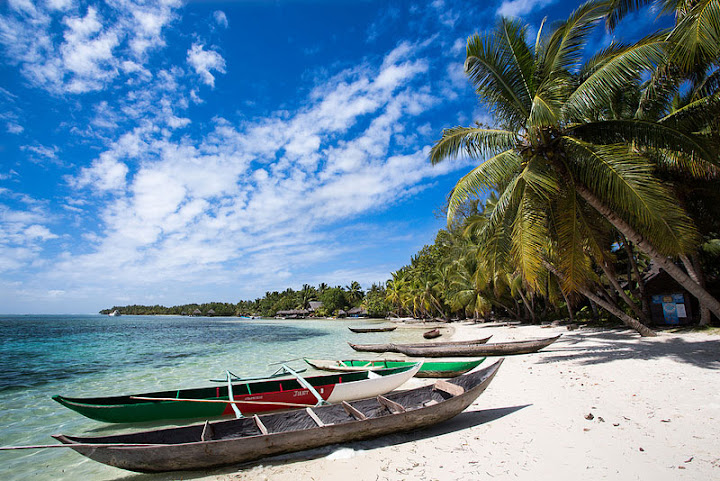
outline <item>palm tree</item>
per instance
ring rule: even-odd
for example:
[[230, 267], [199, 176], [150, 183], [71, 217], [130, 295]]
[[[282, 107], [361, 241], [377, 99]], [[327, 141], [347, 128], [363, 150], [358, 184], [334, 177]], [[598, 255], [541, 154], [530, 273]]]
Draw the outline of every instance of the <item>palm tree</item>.
[[[468, 38], [465, 69], [481, 100], [492, 110], [498, 122], [497, 128], [459, 127], [444, 130], [442, 137], [433, 147], [430, 154], [433, 165], [463, 152], [474, 159], [488, 158], [459, 181], [451, 194], [448, 219], [468, 197], [497, 189], [499, 196], [480, 237], [480, 243], [493, 243], [500, 251], [512, 257], [528, 288], [540, 290], [549, 269], [559, 277], [563, 292], [586, 292], [594, 276], [592, 268], [591, 224], [585, 212], [590, 206], [720, 317], [720, 303], [684, 272], [669, 258], [694, 250], [698, 236], [689, 218], [653, 174], [653, 165], [637, 150], [627, 149], [627, 144], [676, 152], [715, 162], [715, 153], [702, 138], [665, 123], [637, 119], [605, 120], [600, 114], [611, 102], [616, 92], [665, 60], [667, 43], [662, 35], [651, 35], [632, 45], [612, 45], [583, 64], [580, 57], [590, 30], [610, 11], [608, 2], [588, 2], [577, 9], [569, 18], [547, 34], [542, 26], [532, 47], [526, 43], [527, 26], [515, 20], [502, 19], [493, 32]], [[627, 315], [623, 321], [650, 336], [652, 332]], [[600, 298], [599, 305], [609, 308]]]
[[355, 305], [361, 301], [364, 296], [364, 293], [360, 284], [356, 281], [352, 281], [350, 285], [345, 287], [348, 292], [348, 299], [351, 304]]

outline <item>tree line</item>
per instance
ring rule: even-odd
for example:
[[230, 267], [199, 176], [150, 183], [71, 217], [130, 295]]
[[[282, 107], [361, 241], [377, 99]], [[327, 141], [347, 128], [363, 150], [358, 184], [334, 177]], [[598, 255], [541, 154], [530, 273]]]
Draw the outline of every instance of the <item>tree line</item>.
[[159, 305], [149, 306], [139, 305], [117, 306], [99, 311], [103, 314], [109, 314], [115, 311], [124, 315], [201, 315], [259, 317], [274, 317], [278, 312], [289, 311], [307, 311], [314, 300], [323, 304], [312, 312], [304, 314], [319, 317], [336, 316], [358, 306], [374, 317], [385, 317], [390, 308], [385, 300], [386, 296], [384, 284], [373, 284], [366, 292], [358, 281], [353, 281], [348, 285], [331, 287], [323, 282], [316, 287], [305, 283], [299, 291], [288, 288], [284, 291], [266, 292], [263, 297], [252, 300], [242, 300], [237, 303], [228, 303], [212, 302], [198, 304], [194, 303], [167, 307]]
[[[439, 234], [435, 244], [423, 250], [387, 284], [394, 305], [417, 316], [447, 314], [481, 316], [499, 310], [519, 319], [535, 319], [564, 308], [571, 319], [579, 308], [602, 309], [645, 336], [652, 336], [642, 274], [649, 265], [661, 269], [700, 303], [700, 325], [709, 325], [712, 315], [720, 319], [720, 303], [717, 298], [718, 246], [718, 198], [720, 98], [720, 0], [617, 0], [588, 2], [578, 7], [567, 20], [549, 26], [543, 22], [531, 38], [529, 25], [518, 19], [502, 18], [493, 30], [467, 39], [465, 71], [482, 104], [491, 112], [495, 124], [449, 127], [431, 149], [430, 160], [435, 164], [462, 154], [478, 161], [478, 166], [461, 178], [450, 194], [447, 215], [450, 229]], [[627, 13], [649, 4], [675, 19], [671, 28], [652, 32], [634, 43], [615, 42], [596, 52], [590, 51], [589, 37], [600, 27], [612, 31]]]

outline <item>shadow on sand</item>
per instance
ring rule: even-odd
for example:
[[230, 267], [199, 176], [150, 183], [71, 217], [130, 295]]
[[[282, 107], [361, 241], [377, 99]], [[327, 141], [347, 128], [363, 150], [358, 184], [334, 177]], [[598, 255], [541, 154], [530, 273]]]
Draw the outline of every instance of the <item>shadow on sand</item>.
[[173, 481], [179, 479], [195, 479], [210, 476], [218, 476], [231, 474], [236, 472], [241, 468], [251, 468], [258, 465], [273, 466], [321, 458], [329, 455], [341, 448], [351, 449], [355, 451], [367, 450], [412, 442], [458, 431], [493, 421], [513, 413], [531, 405], [528, 404], [508, 407], [464, 412], [447, 421], [418, 431], [388, 435], [375, 439], [338, 444], [292, 453], [274, 456], [256, 461], [211, 470], [145, 474], [132, 474], [128, 476], [116, 479], [116, 481]]
[[588, 365], [605, 363], [625, 359], [654, 360], [664, 358], [671, 358], [679, 362], [690, 364], [702, 368], [715, 370], [720, 369], [720, 340], [710, 337], [706, 340], [685, 339], [681, 337], [665, 338], [639, 338], [637, 334], [629, 330], [605, 330], [598, 332], [582, 332], [565, 335], [551, 347], [542, 350], [543, 356], [539, 363], [550, 363], [569, 360]]

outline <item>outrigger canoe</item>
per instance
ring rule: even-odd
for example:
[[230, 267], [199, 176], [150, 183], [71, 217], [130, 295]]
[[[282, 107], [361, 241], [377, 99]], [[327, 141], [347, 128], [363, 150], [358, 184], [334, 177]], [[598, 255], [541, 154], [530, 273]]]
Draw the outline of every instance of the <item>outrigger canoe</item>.
[[[252, 417], [127, 434], [93, 437], [82, 437], [59, 435], [52, 436], [82, 455], [101, 463], [136, 472], [159, 472], [185, 470], [200, 470], [256, 460], [275, 455], [420, 429], [445, 421], [457, 415], [473, 403], [488, 386], [496, 374], [502, 360], [487, 368], [446, 381], [438, 380], [435, 384], [354, 402]], [[56, 448], [63, 445], [49, 445]]]
[[[376, 370], [386, 368], [405, 366], [414, 362], [405, 360], [385, 360], [381, 359], [371, 360], [322, 360], [310, 359], [304, 358], [305, 362], [317, 369], [330, 371], [345, 372], [351, 372], [363, 370]], [[420, 369], [415, 375], [415, 377], [422, 378], [445, 378], [454, 377], [472, 370], [483, 362], [485, 358], [469, 361], [428, 361], [422, 362]]]
[[449, 346], [453, 347], [460, 346], [468, 346], [487, 343], [492, 336], [481, 339], [462, 341], [429, 342], [423, 343], [395, 344], [396, 343], [376, 344], [359, 344], [347, 343], [355, 350], [365, 352], [376, 352], [380, 353], [385, 352], [400, 352], [399, 348], [419, 348], [432, 347]]
[[381, 326], [379, 327], [348, 327], [349, 330], [356, 333], [361, 333], [382, 332], [390, 332], [395, 330], [398, 326]]
[[470, 356], [474, 357], [481, 356], [501, 356], [534, 353], [543, 348], [548, 346], [558, 340], [561, 336], [559, 335], [555, 337], [533, 340], [497, 343], [481, 345], [457, 346], [424, 347], [420, 348], [399, 346], [397, 352], [412, 357], [455, 357]]
[[240, 383], [229, 383], [223, 386], [216, 386], [110, 397], [76, 398], [53, 396], [55, 401], [89, 418], [110, 423], [132, 423], [178, 419], [209, 418], [228, 415], [241, 415], [296, 408], [361, 399], [387, 393], [395, 389], [414, 376], [420, 368], [420, 362], [407, 366], [387, 369], [306, 377], [301, 377]]

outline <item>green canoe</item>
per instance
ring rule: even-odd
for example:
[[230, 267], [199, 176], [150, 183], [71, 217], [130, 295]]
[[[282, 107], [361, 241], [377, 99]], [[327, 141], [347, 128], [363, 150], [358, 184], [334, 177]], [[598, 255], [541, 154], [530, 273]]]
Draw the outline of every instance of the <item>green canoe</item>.
[[[413, 363], [412, 361], [402, 360], [386, 360], [382, 359], [370, 360], [321, 360], [304, 358], [305, 362], [317, 369], [330, 371], [351, 372], [355, 371], [374, 370], [389, 368], [403, 367]], [[472, 370], [485, 360], [485, 358], [475, 360], [465, 361], [424, 361], [415, 377], [436, 378], [454, 377]]]

